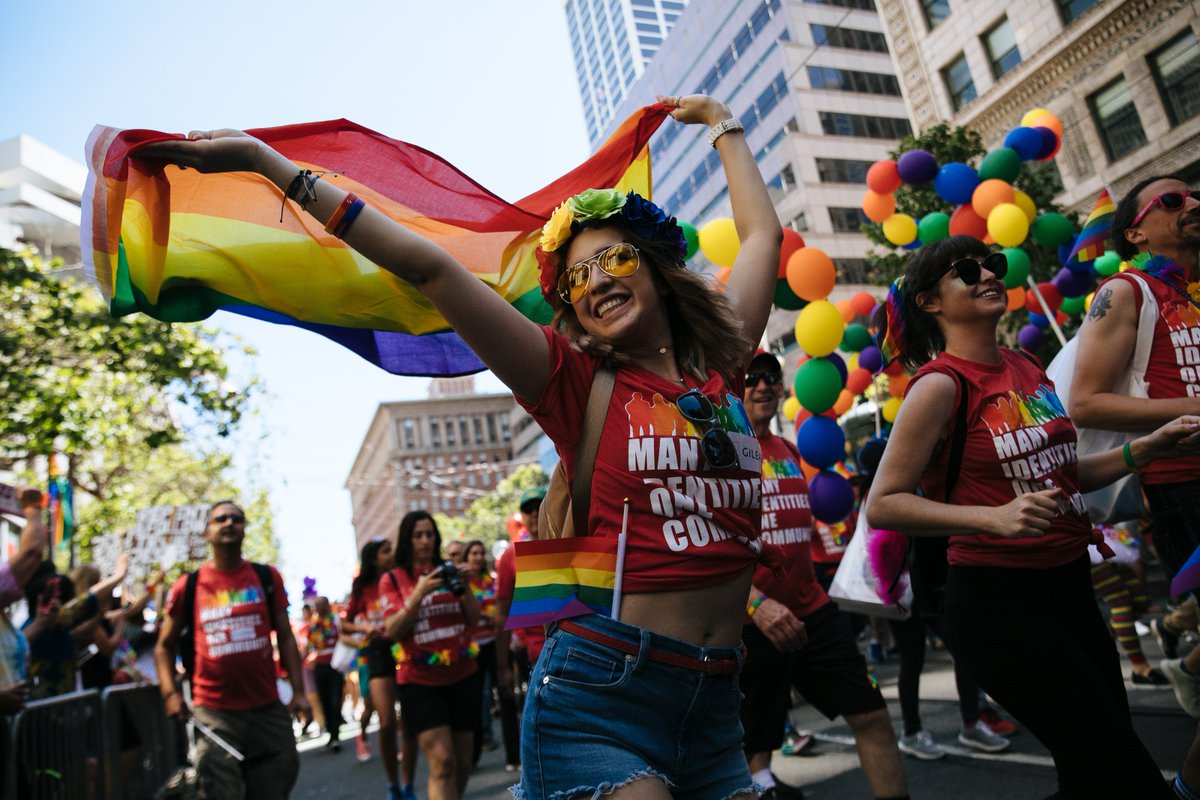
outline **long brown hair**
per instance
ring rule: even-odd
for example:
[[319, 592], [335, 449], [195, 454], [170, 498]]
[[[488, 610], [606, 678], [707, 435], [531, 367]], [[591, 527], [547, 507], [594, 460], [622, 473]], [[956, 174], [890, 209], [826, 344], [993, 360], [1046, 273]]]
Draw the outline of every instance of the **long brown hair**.
[[[577, 231], [589, 228], [614, 228], [620, 232], [624, 240], [638, 248], [642, 261], [666, 287], [669, 292], [661, 299], [666, 307], [675, 354], [681, 369], [703, 378], [710, 367], [715, 370], [730, 384], [745, 365], [745, 360], [752, 347], [727, 297], [714, 289], [707, 279], [687, 268], [673, 245], [660, 238], [648, 239], [638, 235], [618, 217], [577, 224]], [[631, 362], [631, 356], [619, 350], [613, 342], [585, 331], [571, 306], [555, 294], [551, 301], [555, 311], [552, 326], [585, 352], [603, 359], [616, 366]], [[556, 251], [565, 255], [569, 241]]]

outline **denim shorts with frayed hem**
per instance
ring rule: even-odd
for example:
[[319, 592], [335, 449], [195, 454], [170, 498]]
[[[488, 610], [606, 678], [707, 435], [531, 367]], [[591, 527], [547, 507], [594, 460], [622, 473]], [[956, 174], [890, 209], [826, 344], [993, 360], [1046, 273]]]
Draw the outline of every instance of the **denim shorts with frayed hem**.
[[531, 678], [521, 725], [522, 782], [511, 790], [515, 800], [562, 800], [599, 797], [637, 779], [659, 779], [670, 788], [673, 798], [707, 800], [756, 796], [743, 751], [738, 674], [714, 675], [652, 661], [646, 655], [649, 650], [666, 651], [698, 659], [742, 659], [740, 648], [703, 648], [594, 614], [573, 620], [577, 624], [640, 647], [638, 655], [630, 655], [552, 627]]

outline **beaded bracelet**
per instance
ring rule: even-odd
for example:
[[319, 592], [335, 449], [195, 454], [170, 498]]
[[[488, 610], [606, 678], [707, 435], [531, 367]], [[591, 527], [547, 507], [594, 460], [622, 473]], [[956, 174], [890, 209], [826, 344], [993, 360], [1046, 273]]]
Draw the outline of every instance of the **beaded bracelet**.
[[328, 220], [325, 226], [326, 232], [340, 239], [342, 238], [365, 206], [365, 202], [359, 198], [353, 193], [349, 193]]
[[280, 220], [282, 224], [286, 207], [286, 200], [291, 200], [298, 203], [302, 210], [306, 210], [308, 202], [316, 201], [315, 185], [320, 176], [309, 169], [301, 169], [288, 185], [284, 192], [284, 202], [281, 206]]
[[758, 609], [767, 598], [768, 597], [764, 594], [749, 602], [746, 608], [746, 612], [747, 616], [753, 616]]
[[1133, 457], [1131, 449], [1131, 444], [1127, 442], [1123, 447], [1122, 450], [1124, 461], [1128, 469], [1132, 472], [1137, 472], [1140, 468], [1136, 463]]

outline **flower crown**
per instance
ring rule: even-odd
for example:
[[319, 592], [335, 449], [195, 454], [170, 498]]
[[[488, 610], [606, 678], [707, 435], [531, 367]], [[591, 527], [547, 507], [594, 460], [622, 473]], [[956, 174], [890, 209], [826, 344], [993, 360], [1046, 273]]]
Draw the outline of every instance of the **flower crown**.
[[544, 297], [549, 301], [554, 295], [562, 257], [556, 254], [586, 223], [614, 218], [618, 219], [640, 237], [650, 240], [661, 239], [674, 246], [681, 260], [686, 253], [686, 242], [682, 230], [674, 217], [669, 216], [654, 203], [631, 191], [624, 195], [618, 189], [588, 189], [573, 196], [557, 207], [542, 229], [537, 255], [540, 271], [539, 283]]

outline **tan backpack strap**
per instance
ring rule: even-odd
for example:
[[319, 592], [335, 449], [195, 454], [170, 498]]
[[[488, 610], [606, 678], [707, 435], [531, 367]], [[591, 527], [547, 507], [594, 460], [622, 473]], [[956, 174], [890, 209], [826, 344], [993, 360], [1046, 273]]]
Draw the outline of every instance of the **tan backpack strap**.
[[590, 503], [591, 480], [599, 443], [615, 383], [616, 372], [610, 365], [601, 364], [595, 375], [590, 389], [573, 476], [571, 490], [571, 514], [573, 518], [575, 535], [586, 535], [588, 514]]

